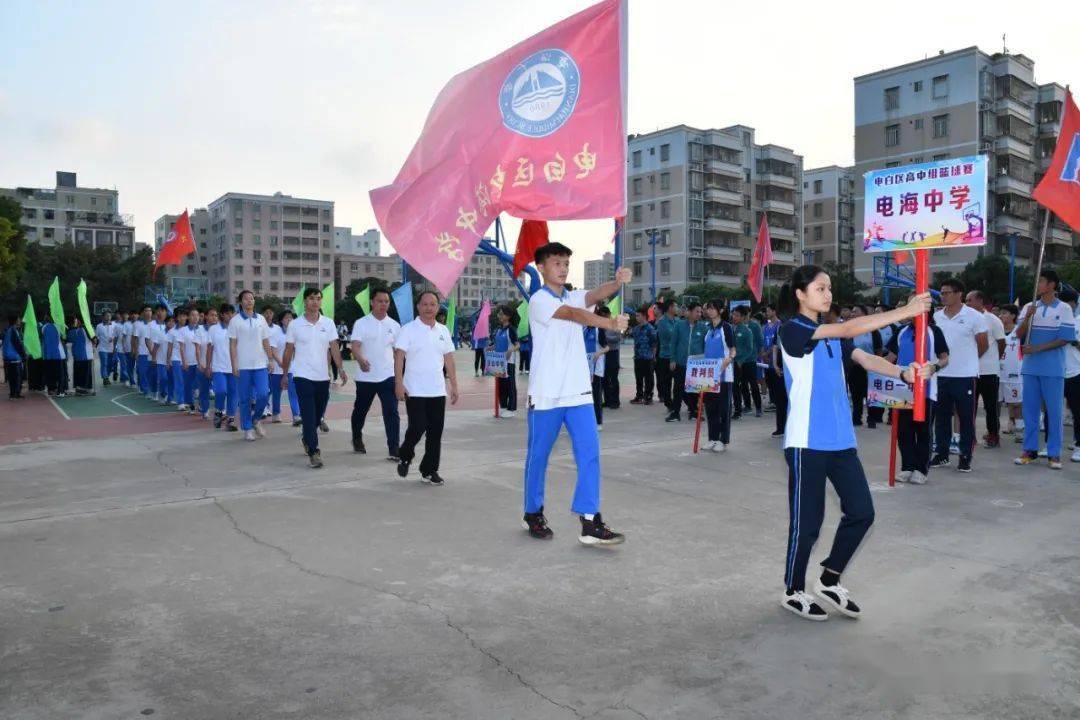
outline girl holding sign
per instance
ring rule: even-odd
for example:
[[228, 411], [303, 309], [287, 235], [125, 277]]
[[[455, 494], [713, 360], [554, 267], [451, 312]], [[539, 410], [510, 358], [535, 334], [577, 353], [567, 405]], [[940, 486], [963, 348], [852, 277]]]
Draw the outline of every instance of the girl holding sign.
[[704, 357], [708, 359], [722, 359], [719, 372], [721, 380], [721, 388], [719, 393], [708, 392], [703, 395], [708, 428], [709, 450], [720, 453], [726, 451], [730, 437], [732, 390], [734, 379], [733, 364], [736, 352], [734, 334], [730, 325], [722, 320], [723, 299], [708, 301], [705, 307], [705, 312], [709, 325], [709, 329], [705, 337]]
[[874, 510], [866, 477], [858, 457], [851, 412], [845, 388], [844, 363], [849, 360], [868, 371], [914, 383], [916, 376], [926, 378], [932, 373], [929, 366], [901, 368], [876, 355], [854, 347], [850, 339], [893, 323], [905, 321], [930, 310], [929, 293], [914, 295], [905, 307], [885, 313], [856, 318], [840, 324], [819, 324], [832, 302], [831, 279], [819, 266], [807, 265], [798, 268], [780, 292], [781, 313], [790, 318], [778, 332], [790, 402], [783, 448], [789, 471], [789, 534], [782, 607], [804, 618], [819, 621], [828, 619], [828, 614], [805, 589], [806, 567], [824, 517], [826, 479], [830, 480], [839, 496], [843, 515], [829, 556], [822, 563], [824, 570], [814, 589], [818, 599], [847, 617], [858, 618], [861, 611], [840, 582], [841, 575], [874, 520]]

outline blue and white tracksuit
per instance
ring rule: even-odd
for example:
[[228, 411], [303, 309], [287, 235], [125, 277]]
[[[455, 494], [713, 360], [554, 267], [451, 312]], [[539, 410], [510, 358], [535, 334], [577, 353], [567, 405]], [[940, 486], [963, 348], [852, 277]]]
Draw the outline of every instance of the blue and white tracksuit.
[[[1047, 454], [1049, 458], [1061, 458], [1063, 427], [1063, 407], [1065, 375], [1065, 345], [1054, 349], [1032, 354], [1025, 354], [1022, 361], [1023, 399], [1022, 409], [1025, 424], [1023, 448], [1026, 453], [1037, 453], [1039, 446], [1039, 419], [1044, 405], [1046, 410]], [[1076, 340], [1073, 312], [1069, 305], [1055, 298], [1049, 305], [1040, 301], [1036, 304], [1028, 342], [1032, 345], [1044, 344], [1058, 339], [1070, 342]]]

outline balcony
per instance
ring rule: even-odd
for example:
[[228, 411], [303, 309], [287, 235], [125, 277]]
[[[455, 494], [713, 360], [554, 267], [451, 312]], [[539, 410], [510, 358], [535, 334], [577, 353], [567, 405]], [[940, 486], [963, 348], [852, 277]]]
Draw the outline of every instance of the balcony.
[[710, 217], [705, 220], [705, 228], [709, 230], [724, 231], [739, 234], [743, 232], [743, 226], [741, 220], [727, 219], [719, 217]]
[[774, 251], [773, 254], [773, 258], [774, 262], [789, 264], [795, 264], [795, 253]]
[[998, 174], [993, 181], [993, 188], [996, 193], [1013, 193], [1025, 197], [1029, 197], [1032, 190], [1032, 185], [1031, 181], [1026, 181], [1007, 174]]
[[1004, 135], [996, 138], [994, 146], [995, 151], [1001, 153], [1010, 153], [1018, 157], [1026, 159], [1031, 156], [1032, 144], [1021, 139], [1010, 135]]
[[796, 235], [795, 230], [791, 228], [787, 228], [780, 226], [774, 226], [770, 224], [769, 227], [770, 236], [779, 239], [794, 240]]
[[707, 187], [704, 192], [705, 201], [724, 203], [724, 204], [740, 206], [744, 203], [742, 193], [725, 190], [720, 188], [711, 188]]
[[777, 200], [767, 200], [769, 199], [761, 201], [761, 210], [768, 212], [778, 212], [786, 214], [794, 214], [795, 208], [793, 203]]
[[1029, 236], [1031, 232], [1031, 224], [1028, 219], [1006, 214], [998, 214], [995, 219], [994, 224], [994, 229], [997, 233], [1006, 235], [1016, 233], [1025, 236]]
[[706, 166], [708, 171], [714, 173], [731, 177], [744, 178], [744, 170], [743, 165], [716, 159], [707, 161]]
[[728, 260], [742, 261], [744, 256], [743, 249], [738, 246], [729, 246], [725, 245], [707, 244], [706, 251], [708, 257], [717, 259]]
[[742, 284], [743, 280], [741, 276], [713, 273], [709, 273], [706, 277], [708, 282], [717, 283], [727, 285], [738, 286]]
[[767, 173], [758, 176], [758, 184], [768, 184], [786, 188], [794, 188], [795, 184], [794, 178], [786, 175], [771, 173]]
[[1047, 236], [1047, 241], [1057, 244], [1072, 246], [1072, 233], [1067, 229], [1052, 224], [1048, 229]]

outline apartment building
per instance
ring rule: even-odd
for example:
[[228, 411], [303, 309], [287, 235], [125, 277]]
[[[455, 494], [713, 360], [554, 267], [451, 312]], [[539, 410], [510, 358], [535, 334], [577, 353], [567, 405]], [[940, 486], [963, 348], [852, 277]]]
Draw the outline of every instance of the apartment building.
[[584, 289], [591, 290], [614, 279], [615, 271], [615, 258], [613, 253], [604, 253], [601, 259], [597, 260], [589, 260], [584, 262]]
[[135, 232], [132, 216], [120, 213], [118, 191], [99, 188], [79, 187], [75, 172], [56, 171], [55, 188], [34, 188], [28, 187], [0, 188], [0, 196], [7, 196], [19, 202], [23, 209], [22, 223], [28, 242], [51, 246], [67, 243], [89, 247], [116, 246], [123, 257], [129, 257], [135, 250]]
[[370, 229], [360, 235], [353, 235], [351, 227], [334, 227], [334, 246], [337, 253], [368, 256], [377, 256], [381, 254], [381, 233], [376, 229]]
[[767, 215], [775, 259], [769, 270], [768, 283], [781, 283], [802, 260], [803, 158], [790, 149], [770, 144], [756, 144], [754, 128], [738, 125], [721, 129], [699, 129], [681, 125], [629, 138], [628, 211], [622, 242], [623, 264], [632, 268], [634, 279], [628, 287], [630, 303], [637, 305], [652, 299], [654, 273], [656, 295], [679, 293], [692, 284], [709, 281], [734, 286], [743, 284], [749, 267], [761, 214]]
[[402, 281], [402, 266], [400, 257], [396, 254], [389, 256], [350, 254], [339, 253], [334, 255], [334, 278], [336, 299], [342, 298], [348, 285], [355, 280], [373, 277], [381, 281], [388, 287], [394, 283]]
[[803, 175], [803, 216], [804, 224], [802, 261], [819, 265], [834, 263], [838, 266], [850, 270], [854, 264], [855, 237], [854, 206], [854, 189], [855, 177], [852, 167], [827, 166], [822, 168], [806, 169]]
[[[866, 171], [978, 154], [989, 157], [990, 178], [986, 210], [987, 247], [934, 249], [931, 258], [932, 272], [957, 272], [985, 252], [1008, 255], [1011, 243], [1015, 240], [1018, 262], [1034, 264], [1043, 218], [1030, 194], [1049, 166], [1063, 114], [1064, 88], [1054, 83], [1036, 83], [1033, 60], [1023, 55], [1004, 52], [989, 54], [973, 46], [855, 78], [855, 223], [860, 241], [863, 234], [863, 177]], [[1078, 238], [1055, 217], [1048, 233], [1046, 260], [1050, 265], [1074, 258]], [[856, 277], [866, 283], [872, 282], [872, 257], [859, 249], [854, 253]]]

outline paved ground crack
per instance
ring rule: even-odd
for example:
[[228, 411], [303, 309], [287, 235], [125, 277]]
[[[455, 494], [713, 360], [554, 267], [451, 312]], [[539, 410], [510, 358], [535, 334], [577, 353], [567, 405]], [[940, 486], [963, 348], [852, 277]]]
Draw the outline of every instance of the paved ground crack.
[[577, 717], [584, 719], [583, 715], [574, 707], [557, 701], [546, 695], [529, 682], [519, 673], [490, 651], [481, 646], [465, 629], [454, 623], [448, 614], [426, 602], [414, 599], [390, 590], [344, 576], [315, 570], [306, 566], [294, 558], [293, 553], [282, 547], [262, 539], [240, 526], [235, 516], [215, 497], [212, 502], [227, 518], [235, 532], [257, 545], [270, 549], [281, 556], [288, 563], [304, 574], [326, 580], [337, 581], [372, 592], [394, 598], [404, 603], [425, 609], [442, 618], [446, 626], [460, 635], [478, 652], [516, 680], [524, 687], [542, 699], [553, 705], [571, 712]]

